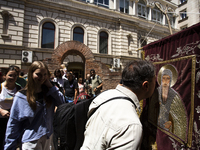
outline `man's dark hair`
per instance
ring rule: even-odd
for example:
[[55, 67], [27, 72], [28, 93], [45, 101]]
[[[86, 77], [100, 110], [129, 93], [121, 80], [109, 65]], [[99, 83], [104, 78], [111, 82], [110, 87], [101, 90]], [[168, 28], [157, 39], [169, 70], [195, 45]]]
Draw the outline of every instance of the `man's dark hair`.
[[151, 62], [144, 60], [136, 60], [129, 62], [124, 69], [122, 73], [122, 84], [126, 86], [132, 90], [134, 91], [138, 91], [141, 87], [143, 82], [145, 81], [149, 81], [150, 82], [155, 75], [155, 67]]
[[56, 73], [60, 73], [60, 74], [59, 78], [63, 78], [62, 77], [60, 69], [56, 69], [54, 72], [54, 76], [57, 77]]
[[96, 70], [92, 69], [91, 68], [90, 73], [93, 72], [95, 73], [95, 71]]
[[20, 73], [20, 76], [24, 76], [24, 72], [22, 70]]

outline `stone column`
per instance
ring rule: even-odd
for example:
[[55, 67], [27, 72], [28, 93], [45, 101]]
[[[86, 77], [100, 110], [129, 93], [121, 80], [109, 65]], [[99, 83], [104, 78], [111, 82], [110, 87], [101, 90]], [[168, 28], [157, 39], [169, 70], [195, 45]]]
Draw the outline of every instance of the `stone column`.
[[133, 9], [132, 13], [134, 13], [131, 15], [137, 15], [137, 5], [139, 1], [140, 0], [137, 0], [133, 1]]
[[152, 8], [151, 7], [147, 7], [149, 8], [148, 20], [151, 20], [152, 14]]

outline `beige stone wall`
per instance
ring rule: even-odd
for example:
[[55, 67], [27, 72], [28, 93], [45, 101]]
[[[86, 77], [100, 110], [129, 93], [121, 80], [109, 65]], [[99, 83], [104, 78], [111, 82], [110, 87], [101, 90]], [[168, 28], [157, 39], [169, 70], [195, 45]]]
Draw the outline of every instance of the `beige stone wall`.
[[9, 29], [7, 35], [2, 35], [3, 33], [3, 22], [2, 13], [0, 16], [0, 44], [6, 44], [22, 46], [23, 34], [23, 28], [24, 28], [23, 24], [24, 20], [24, 7], [25, 9], [24, 2], [22, 1], [11, 1], [1, 0], [0, 3], [0, 12], [6, 11], [9, 12]]
[[[9, 23], [8, 35], [4, 40], [2, 34], [3, 22], [2, 15], [0, 15], [0, 68], [12, 64], [18, 64], [27, 68], [28, 64], [21, 63], [21, 50], [29, 50], [33, 51], [33, 60], [43, 60], [47, 58], [51, 58], [54, 49], [45, 49], [41, 48], [41, 26], [46, 21], [50, 21], [54, 23], [56, 28], [55, 41], [55, 48], [59, 45], [65, 42], [73, 39], [72, 33], [74, 27], [79, 26], [83, 28], [85, 33], [84, 38], [84, 44], [88, 46], [95, 55], [95, 58], [105, 64], [112, 65], [112, 60], [115, 56], [121, 59], [120, 63], [122, 67], [129, 60], [139, 57], [137, 49], [140, 48], [139, 37], [146, 37], [147, 43], [150, 43], [159, 39], [169, 34], [167, 27], [162, 25], [156, 25], [154, 28], [154, 23], [147, 20], [140, 19], [135, 16], [133, 16], [109, 9], [97, 6], [93, 4], [88, 4], [76, 1], [62, 1], [64, 4], [57, 3], [58, 0], [55, 0], [51, 2], [47, 0], [46, 1], [32, 0], [25, 1], [21, 0], [0, 0], [0, 13], [4, 10], [8, 11], [11, 15]], [[109, 34], [108, 55], [99, 54], [98, 45], [98, 37], [100, 31], [105, 31]], [[128, 36], [131, 35], [130, 42], [128, 42]], [[3, 46], [6, 45], [6, 48]]]
[[[176, 9], [177, 18], [176, 21], [177, 26], [175, 26], [179, 29], [181, 29], [181, 28], [186, 26], [189, 27], [200, 22], [200, 1], [198, 0], [189, 0], [185, 3], [181, 5], [179, 0], [173, 0], [171, 1], [180, 6]], [[183, 21], [179, 21], [181, 20], [180, 13], [182, 11], [185, 10], [187, 11], [187, 14], [188, 18]]]

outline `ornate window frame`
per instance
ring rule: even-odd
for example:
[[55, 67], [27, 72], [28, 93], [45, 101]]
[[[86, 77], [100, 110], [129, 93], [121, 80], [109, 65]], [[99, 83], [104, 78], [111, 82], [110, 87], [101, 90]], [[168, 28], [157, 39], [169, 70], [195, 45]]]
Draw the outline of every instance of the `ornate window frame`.
[[[130, 10], [129, 9], [129, 5], [130, 1], [128, 0], [119, 0], [119, 8], [120, 12], [127, 13], [128, 15]], [[121, 6], [121, 2], [123, 2], [123, 6], [122, 8]], [[122, 12], [121, 7], [123, 10]]]
[[39, 24], [39, 28], [38, 41], [38, 48], [41, 48], [42, 40], [42, 27], [44, 23], [49, 22], [53, 23], [55, 27], [55, 31], [54, 44], [54, 50], [58, 45], [59, 31], [59, 27], [55, 21], [53, 19], [49, 18], [44, 18], [46, 19], [41, 20]]
[[100, 53], [100, 46], [99, 43], [100, 45], [99, 39], [100, 41], [100, 33], [102, 32], [106, 32], [108, 35], [108, 49], [107, 54], [111, 54], [111, 35], [109, 31], [105, 29], [102, 29], [98, 31], [97, 38], [97, 51], [99, 54], [103, 54], [104, 53]]
[[[138, 17], [145, 18], [143, 19], [148, 19], [148, 9], [146, 5], [144, 0], [140, 0], [137, 4], [137, 13]], [[139, 10], [139, 6], [141, 9], [141, 13]], [[139, 13], [140, 13], [140, 14], [139, 15]]]
[[85, 27], [83, 25], [79, 24], [74, 24], [71, 29], [70, 38], [71, 41], [73, 41], [73, 34], [74, 28], [79, 27], [83, 29], [84, 33], [83, 40], [83, 44], [87, 45], [87, 31]]
[[[163, 18], [163, 13], [159, 10], [160, 9], [155, 6], [153, 10], [152, 8], [151, 20], [160, 24], [162, 24]], [[156, 15], [154, 20], [154, 13], [155, 11], [155, 15]], [[159, 16], [160, 13], [160, 17]], [[159, 20], [160, 19], [160, 22]]]

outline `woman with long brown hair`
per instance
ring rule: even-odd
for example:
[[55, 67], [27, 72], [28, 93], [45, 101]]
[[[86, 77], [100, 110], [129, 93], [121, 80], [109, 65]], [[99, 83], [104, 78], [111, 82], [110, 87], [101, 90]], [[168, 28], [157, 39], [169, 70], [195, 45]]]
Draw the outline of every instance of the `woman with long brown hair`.
[[53, 131], [53, 116], [55, 107], [65, 102], [63, 94], [59, 90], [59, 89], [52, 85], [49, 79], [49, 73], [48, 69], [46, 65], [40, 61], [36, 61], [31, 64], [28, 73], [28, 81], [26, 86], [24, 90], [22, 90], [15, 95], [13, 105], [11, 109], [11, 114], [8, 122], [5, 141], [6, 143], [3, 149], [12, 149], [16, 148], [19, 139], [22, 144], [22, 148], [27, 150], [32, 149], [38, 149], [43, 150], [52, 149], [53, 144], [51, 143], [51, 139]]
[[5, 136], [6, 128], [9, 116], [10, 116], [10, 111], [13, 101], [13, 97], [16, 92], [22, 88], [15, 83], [17, 79], [17, 71], [16, 71], [14, 66], [10, 66], [4, 73], [5, 73], [5, 82], [1, 83], [0, 94], [0, 128], [0, 149], [3, 149], [3, 145]]

